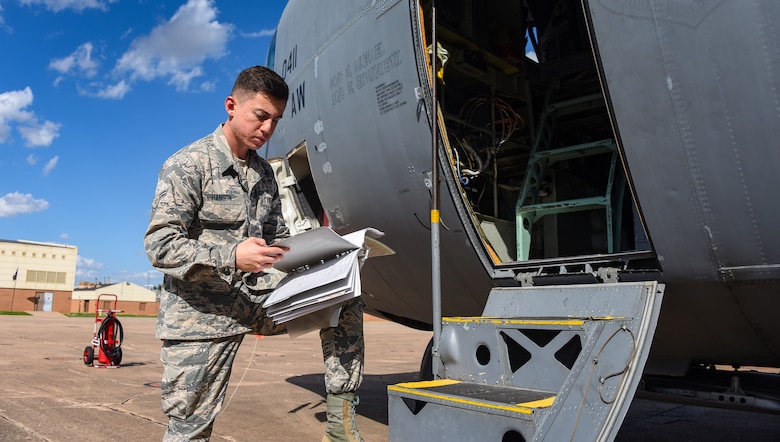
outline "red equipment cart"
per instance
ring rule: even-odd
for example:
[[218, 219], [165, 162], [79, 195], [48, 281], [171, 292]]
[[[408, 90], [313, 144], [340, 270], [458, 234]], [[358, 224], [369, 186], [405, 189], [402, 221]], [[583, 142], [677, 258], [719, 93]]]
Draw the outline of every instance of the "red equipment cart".
[[[122, 357], [121, 343], [123, 339], [123, 329], [121, 324], [116, 317], [116, 313], [123, 311], [117, 308], [118, 296], [111, 294], [100, 294], [96, 302], [95, 319], [93, 334], [93, 339], [91, 345], [86, 347], [83, 354], [83, 360], [85, 365], [103, 368], [119, 368]], [[109, 309], [101, 308], [101, 300], [105, 297], [113, 297], [113, 308]], [[95, 354], [97, 351], [97, 364], [95, 364]], [[105, 316], [101, 316], [105, 311]]]

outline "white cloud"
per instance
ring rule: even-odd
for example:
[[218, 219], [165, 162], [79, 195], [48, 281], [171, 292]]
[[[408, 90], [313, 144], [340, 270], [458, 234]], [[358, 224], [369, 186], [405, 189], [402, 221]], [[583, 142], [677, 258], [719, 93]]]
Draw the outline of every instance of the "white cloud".
[[47, 177], [56, 166], [58, 162], [59, 156], [55, 156], [44, 166], [43, 171], [43, 175]]
[[92, 280], [99, 277], [101, 275], [104, 264], [93, 259], [85, 258], [80, 255], [77, 258], [76, 277], [81, 280]]
[[26, 141], [27, 146], [34, 147], [51, 145], [54, 139], [59, 136], [59, 131], [61, 124], [46, 121], [41, 125], [37, 120], [28, 124], [21, 126], [17, 129], [22, 136]]
[[537, 55], [533, 50], [529, 50], [531, 51], [526, 52], [525, 56], [533, 61], [538, 63], [538, 60]]
[[[32, 103], [33, 99], [32, 91], [28, 86], [23, 90], [12, 91], [0, 93], [0, 126], [8, 126], [8, 121], [29, 121], [34, 119], [34, 113], [23, 110]], [[0, 142], [5, 141], [5, 138], [0, 138]], [[11, 132], [9, 127], [8, 131]]]
[[273, 36], [273, 35], [276, 31], [276, 29], [263, 29], [261, 30], [256, 32], [248, 33], [241, 33], [242, 38], [243, 37], [250, 38], [257, 38], [268, 37]]
[[135, 31], [134, 28], [130, 27], [121, 35], [120, 39], [124, 40], [125, 39], [129, 37]]
[[107, 10], [107, 4], [116, 2], [118, 0], [34, 0], [20, 0], [20, 4], [25, 5], [42, 5], [47, 9], [54, 12], [58, 12], [67, 9], [72, 9], [76, 11], [82, 11], [86, 9], [92, 9]]
[[201, 91], [208, 92], [214, 92], [216, 89], [216, 84], [213, 80], [209, 82], [205, 82], [201, 83], [200, 88]]
[[191, 81], [202, 74], [201, 64], [210, 59], [217, 60], [226, 54], [228, 41], [233, 28], [231, 24], [223, 24], [216, 20], [217, 11], [212, 0], [189, 0], [186, 4], [180, 7], [169, 21], [154, 28], [149, 35], [137, 38], [133, 41], [129, 50], [122, 55], [115, 68], [118, 72], [130, 74], [131, 79], [152, 80], [158, 78], [168, 78], [168, 82], [180, 90], [187, 90]]
[[127, 270], [120, 270], [114, 274], [111, 279], [112, 281], [116, 280], [117, 282], [128, 281], [149, 289], [161, 283], [163, 274], [156, 270], [144, 271], [146, 272]]
[[186, 91], [192, 79], [198, 77], [202, 75], [202, 70], [199, 66], [188, 71], [179, 71], [172, 74], [170, 79], [168, 82], [169, 85], [174, 85], [177, 91]]
[[0, 4], [0, 29], [6, 28], [5, 27], [5, 20], [2, 14], [3, 10], [2, 4]]
[[69, 55], [65, 57], [57, 59], [53, 59], [49, 64], [49, 68], [53, 69], [64, 75], [73, 72], [86, 75], [88, 77], [94, 76], [97, 72], [98, 63], [92, 59], [93, 44], [90, 41], [81, 45]]
[[34, 213], [48, 209], [49, 205], [47, 201], [40, 199], [36, 199], [30, 194], [22, 194], [18, 192], [10, 193], [0, 198], [0, 218], [5, 217], [12, 217], [21, 214]]
[[32, 154], [30, 154], [26, 159], [27, 163], [31, 166], [33, 166], [37, 163], [38, 159], [37, 157]]
[[130, 87], [125, 80], [121, 80], [120, 82], [114, 85], [110, 85], [99, 91], [95, 95], [100, 98], [113, 99], [121, 99], [130, 91]]
[[39, 122], [34, 113], [25, 109], [33, 103], [33, 93], [29, 86], [24, 89], [0, 93], [0, 143], [5, 143], [11, 135], [12, 124], [18, 125], [17, 130], [26, 141], [26, 145], [31, 147], [44, 146], [49, 146], [59, 134], [60, 124], [49, 121]]

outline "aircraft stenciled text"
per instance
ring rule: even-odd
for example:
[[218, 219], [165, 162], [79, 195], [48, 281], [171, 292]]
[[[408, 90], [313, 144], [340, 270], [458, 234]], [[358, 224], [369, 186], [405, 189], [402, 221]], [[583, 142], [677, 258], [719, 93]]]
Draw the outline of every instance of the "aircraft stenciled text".
[[375, 45], [370, 49], [364, 52], [357, 57], [353, 63], [355, 73], [363, 70], [379, 59], [384, 55], [384, 51], [382, 47], [382, 43], [380, 42]]
[[332, 105], [339, 103], [344, 100], [345, 96], [344, 86], [345, 82], [345, 76], [349, 75], [349, 68], [347, 68], [347, 75], [343, 71], [339, 71], [335, 74], [331, 76], [330, 81], [330, 86], [332, 101]]
[[305, 81], [296, 87], [290, 89], [290, 94], [289, 103], [291, 111], [291, 117], [295, 117], [297, 113], [302, 110], [305, 106]]
[[[290, 84], [290, 95], [288, 101], [288, 107], [290, 110], [290, 116], [295, 117], [297, 113], [305, 107], [305, 81], [300, 84], [301, 85], [294, 86]], [[287, 57], [282, 61], [281, 70], [278, 72], [282, 78], [286, 80], [293, 73], [297, 67], [297, 43], [290, 51]]]
[[377, 101], [381, 115], [398, 108], [406, 104], [406, 101], [399, 98], [402, 94], [403, 90], [403, 83], [397, 79], [389, 83], [382, 83], [376, 86]]
[[282, 63], [282, 68], [279, 74], [285, 79], [287, 78], [288, 74], [290, 74], [294, 71], [297, 66], [297, 46], [296, 44], [290, 52], [288, 56]]
[[[400, 51], [394, 51], [388, 54], [381, 41], [356, 57], [352, 62], [347, 64], [344, 69], [334, 73], [330, 78], [331, 104], [336, 105], [342, 102], [349, 96], [380, 79], [390, 72], [394, 70], [401, 64]], [[395, 81], [383, 83], [377, 86], [377, 99], [379, 104], [380, 112], [384, 113], [405, 103], [393, 102], [389, 100], [399, 95], [404, 86], [396, 79]]]
[[358, 89], [361, 89], [367, 85], [375, 81], [400, 65], [400, 51], [395, 51], [380, 61], [366, 68], [361, 72], [356, 74], [355, 84]]

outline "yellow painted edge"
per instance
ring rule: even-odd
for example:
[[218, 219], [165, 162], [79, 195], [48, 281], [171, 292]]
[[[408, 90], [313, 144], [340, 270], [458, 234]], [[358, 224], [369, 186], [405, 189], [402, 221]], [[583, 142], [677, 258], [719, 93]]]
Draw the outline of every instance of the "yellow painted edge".
[[516, 404], [518, 406], [526, 407], [531, 408], [545, 408], [550, 407], [553, 403], [556, 397], [552, 396], [547, 398], [529, 402]]
[[423, 381], [419, 381], [403, 383], [395, 384], [398, 386], [405, 388], [427, 388], [436, 387], [461, 383], [461, 381], [453, 379], [438, 379], [440, 380]]
[[[555, 399], [555, 396], [544, 399], [521, 404], [511, 405], [500, 405], [487, 403], [473, 400], [458, 398], [448, 395], [443, 395], [411, 388], [401, 387], [405, 384], [396, 384], [396, 385], [387, 386], [388, 390], [410, 394], [414, 395], [442, 400], [448, 402], [456, 403], [480, 407], [511, 412], [516, 412], [528, 415], [532, 414], [534, 408], [540, 408], [549, 407]], [[412, 385], [418, 383], [408, 383], [405, 385]]]
[[471, 318], [467, 317], [448, 317], [441, 320], [444, 322], [460, 322], [483, 323], [501, 324], [534, 325], [572, 325], [576, 326], [583, 325], [585, 321], [580, 319], [554, 320], [539, 320], [517, 319], [496, 318], [482, 317], [475, 317]]

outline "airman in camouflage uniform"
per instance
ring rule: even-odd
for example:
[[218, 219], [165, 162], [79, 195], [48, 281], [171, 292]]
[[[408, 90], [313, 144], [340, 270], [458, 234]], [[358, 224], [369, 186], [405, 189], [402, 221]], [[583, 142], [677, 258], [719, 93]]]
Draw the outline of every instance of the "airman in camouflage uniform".
[[[265, 68], [257, 66], [241, 72], [225, 104], [229, 119], [210, 134], [173, 154], [161, 168], [144, 243], [150, 262], [165, 275], [155, 336], [163, 341], [161, 353], [164, 370], [161, 388], [161, 404], [169, 420], [165, 441], [207, 441], [222, 404], [236, 353], [245, 333], [268, 335], [285, 333], [285, 328], [272, 322], [260, 306], [284, 275], [271, 267], [287, 250], [266, 245], [289, 234], [282, 216], [279, 194], [272, 167], [255, 152], [270, 138], [286, 106], [288, 88], [280, 76]], [[363, 301], [357, 298], [344, 305], [338, 326], [321, 330], [329, 420], [324, 440], [361, 440], [354, 423], [355, 392], [362, 380], [364, 347], [362, 323]]]

